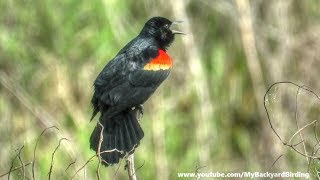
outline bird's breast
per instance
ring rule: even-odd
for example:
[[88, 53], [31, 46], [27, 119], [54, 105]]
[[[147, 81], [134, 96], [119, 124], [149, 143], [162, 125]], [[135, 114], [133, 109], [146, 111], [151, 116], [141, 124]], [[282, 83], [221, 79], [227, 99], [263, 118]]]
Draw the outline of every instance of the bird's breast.
[[158, 50], [158, 55], [154, 58], [148, 63], [145, 65], [143, 69], [145, 70], [152, 71], [164, 70], [168, 70], [172, 67], [173, 63], [173, 62], [171, 58], [166, 52], [165, 50], [161, 49]]

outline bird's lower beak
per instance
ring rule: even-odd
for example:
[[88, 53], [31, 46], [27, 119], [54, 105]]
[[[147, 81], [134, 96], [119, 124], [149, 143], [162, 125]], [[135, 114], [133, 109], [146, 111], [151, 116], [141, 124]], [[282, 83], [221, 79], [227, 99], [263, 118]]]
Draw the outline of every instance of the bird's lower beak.
[[[171, 29], [172, 33], [174, 34], [178, 34], [187, 35], [185, 33], [180, 31]], [[174, 21], [173, 23], [172, 21], [171, 28], [172, 26], [173, 24], [174, 26], [183, 22], [184, 21]]]

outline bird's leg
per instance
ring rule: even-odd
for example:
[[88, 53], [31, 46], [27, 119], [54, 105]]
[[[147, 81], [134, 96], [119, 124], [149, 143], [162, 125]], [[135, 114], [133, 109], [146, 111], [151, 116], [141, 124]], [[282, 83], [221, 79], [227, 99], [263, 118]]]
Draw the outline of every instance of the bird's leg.
[[140, 114], [143, 116], [144, 112], [144, 108], [143, 104], [139, 104], [141, 105], [138, 105], [137, 109], [138, 109]]
[[135, 105], [134, 109], [136, 112], [138, 119], [142, 119], [144, 112], [144, 108], [142, 104], [140, 104], [136, 106]]

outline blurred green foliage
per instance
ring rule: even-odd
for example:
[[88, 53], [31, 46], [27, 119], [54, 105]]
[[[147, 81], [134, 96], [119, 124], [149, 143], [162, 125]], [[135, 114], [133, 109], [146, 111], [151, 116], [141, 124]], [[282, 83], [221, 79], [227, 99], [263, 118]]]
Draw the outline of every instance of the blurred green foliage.
[[[182, 1], [172, 2], [158, 1], [94, 0], [90, 1], [78, 0], [55, 1], [51, 0], [9, 0], [0, 2], [0, 145], [0, 175], [9, 170], [18, 148], [24, 145], [21, 156], [23, 163], [31, 162], [36, 141], [43, 129], [55, 124], [60, 130], [48, 130], [41, 138], [36, 154], [36, 179], [44, 179], [48, 177], [52, 154], [62, 136], [69, 139], [62, 142], [54, 157], [52, 179], [70, 179], [95, 153], [89, 149], [89, 138], [96, 122], [90, 122], [92, 87], [93, 80], [108, 61], [128, 42], [138, 34], [147, 19], [153, 16], [163, 16], [173, 20], [178, 20], [177, 14], [185, 12], [186, 16], [182, 17], [190, 26], [182, 25], [181, 30], [185, 27], [189, 35], [177, 37], [169, 51], [175, 62], [174, 68], [168, 79], [145, 105], [145, 115], [141, 121], [145, 136], [135, 154], [138, 178], [145, 179], [177, 179], [177, 172], [195, 172], [198, 167], [202, 167], [201, 172], [214, 172], [268, 171], [275, 159], [281, 154], [287, 154], [272, 168], [276, 171], [306, 171], [307, 166], [304, 158], [283, 148], [270, 129], [265, 114], [260, 113], [263, 101], [255, 96], [254, 78], [248, 62], [242, 37], [246, 35], [239, 27], [241, 14], [238, 10], [236, 1], [215, 0], [211, 1]], [[320, 16], [320, 6], [318, 1], [268, 1], [249, 1], [253, 26], [254, 45], [261, 68], [262, 89], [274, 81], [285, 80], [299, 81], [320, 90], [317, 71], [320, 64], [320, 24], [318, 20]], [[285, 104], [270, 106], [277, 114], [271, 117], [278, 117], [286, 125], [291, 122], [293, 112], [291, 103], [292, 97]], [[102, 178], [127, 179], [123, 161], [119, 167], [101, 168]], [[75, 179], [96, 179], [96, 159], [79, 172]], [[25, 170], [27, 178], [32, 178], [31, 165], [27, 165]], [[12, 173], [12, 177], [19, 179], [23, 176], [19, 170]], [[315, 162], [311, 167], [313, 173], [319, 168]], [[20, 166], [20, 162], [16, 159], [12, 167]], [[175, 7], [180, 7], [179, 2], [184, 6], [175, 13]], [[314, 120], [309, 117], [304, 120]]]

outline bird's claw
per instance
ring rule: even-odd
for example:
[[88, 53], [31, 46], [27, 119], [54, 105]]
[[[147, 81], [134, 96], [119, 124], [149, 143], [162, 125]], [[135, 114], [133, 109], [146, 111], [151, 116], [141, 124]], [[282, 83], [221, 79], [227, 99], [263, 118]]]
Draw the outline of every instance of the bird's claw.
[[142, 104], [141, 104], [137, 106], [135, 106], [135, 110], [138, 110], [136, 112], [139, 119], [142, 119], [144, 112], [144, 108]]

